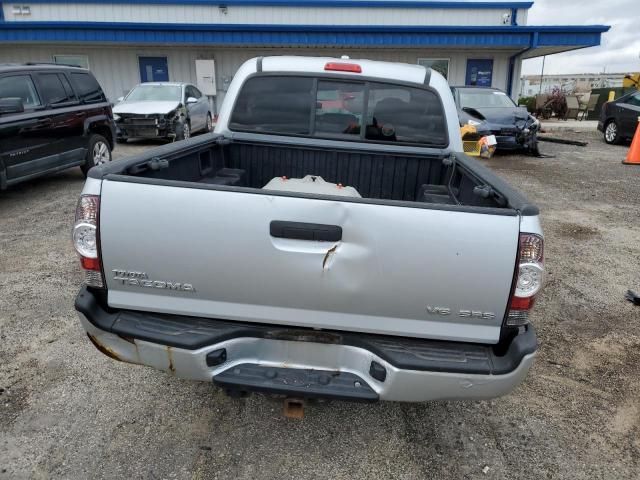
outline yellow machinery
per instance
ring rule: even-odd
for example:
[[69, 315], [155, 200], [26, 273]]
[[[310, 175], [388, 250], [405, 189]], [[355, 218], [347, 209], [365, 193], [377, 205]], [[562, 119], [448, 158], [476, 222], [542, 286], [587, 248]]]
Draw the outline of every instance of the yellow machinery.
[[463, 152], [468, 155], [473, 156], [480, 156], [480, 145], [479, 143], [480, 137], [477, 133], [476, 127], [466, 124], [461, 127], [460, 130], [463, 143]]
[[635, 88], [639, 90], [640, 90], [640, 73], [634, 73], [630, 74], [627, 74], [623, 79], [623, 88]]
[[484, 136], [478, 134], [476, 127], [468, 124], [461, 126], [460, 130], [463, 146], [463, 152], [468, 155], [473, 156], [487, 158], [491, 158], [495, 152], [496, 148], [496, 141], [494, 135]]

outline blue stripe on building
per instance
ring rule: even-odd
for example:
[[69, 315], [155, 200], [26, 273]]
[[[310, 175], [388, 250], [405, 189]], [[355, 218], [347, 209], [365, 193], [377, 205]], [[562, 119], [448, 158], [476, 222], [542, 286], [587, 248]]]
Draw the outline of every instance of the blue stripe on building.
[[360, 26], [280, 25], [228, 25], [125, 23], [93, 22], [5, 22], [0, 25], [0, 40], [19, 42], [79, 42], [209, 44], [231, 45], [356, 46], [461, 47], [500, 48], [524, 49], [532, 47], [533, 34], [538, 33], [538, 46], [567, 46], [582, 47], [599, 45], [601, 33], [609, 29], [605, 26], [542, 26], [508, 26], [496, 27], [476, 26]]

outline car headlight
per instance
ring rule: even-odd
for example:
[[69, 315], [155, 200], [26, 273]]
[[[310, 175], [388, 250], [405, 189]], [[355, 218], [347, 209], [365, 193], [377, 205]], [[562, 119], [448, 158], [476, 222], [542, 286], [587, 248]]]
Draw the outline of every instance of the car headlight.
[[482, 122], [469, 119], [467, 122], [467, 124], [475, 127], [482, 125]]
[[113, 114], [113, 118], [115, 122], [116, 120], [116, 122], [121, 120], [121, 117], [119, 115], [115, 114]]

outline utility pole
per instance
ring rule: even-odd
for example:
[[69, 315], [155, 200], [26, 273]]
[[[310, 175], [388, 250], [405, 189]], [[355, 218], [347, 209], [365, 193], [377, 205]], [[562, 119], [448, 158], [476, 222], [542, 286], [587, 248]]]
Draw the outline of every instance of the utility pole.
[[543, 79], [544, 75], [544, 71], [546, 56], [543, 56], [542, 68], [541, 71], [540, 82], [540, 86], [539, 93], [542, 94]]

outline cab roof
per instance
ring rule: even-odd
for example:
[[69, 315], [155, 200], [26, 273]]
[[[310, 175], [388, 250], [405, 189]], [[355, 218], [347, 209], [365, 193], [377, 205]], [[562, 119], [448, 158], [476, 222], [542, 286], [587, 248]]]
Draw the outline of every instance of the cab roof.
[[357, 77], [375, 77], [386, 80], [393, 80], [412, 83], [423, 84], [427, 76], [427, 70], [424, 66], [411, 64], [336, 57], [277, 56], [263, 57], [260, 63], [264, 72], [328, 73], [324, 67], [329, 63], [358, 64], [361, 68], [361, 73], [339, 72], [329, 72], [341, 75], [347, 75]]

